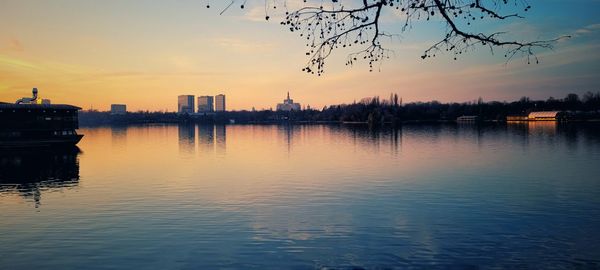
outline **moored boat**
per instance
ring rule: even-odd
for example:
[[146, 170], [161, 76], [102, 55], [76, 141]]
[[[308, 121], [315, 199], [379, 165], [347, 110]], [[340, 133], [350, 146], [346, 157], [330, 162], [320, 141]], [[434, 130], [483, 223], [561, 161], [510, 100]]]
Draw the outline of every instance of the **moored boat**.
[[0, 103], [0, 148], [10, 148], [33, 147], [75, 145], [82, 139], [83, 135], [77, 134], [76, 130], [79, 126], [78, 121], [78, 112], [81, 108], [75, 106], [59, 104], [39, 104], [37, 96], [37, 89], [34, 88], [32, 98], [25, 98], [18, 100], [15, 104], [5, 103]]

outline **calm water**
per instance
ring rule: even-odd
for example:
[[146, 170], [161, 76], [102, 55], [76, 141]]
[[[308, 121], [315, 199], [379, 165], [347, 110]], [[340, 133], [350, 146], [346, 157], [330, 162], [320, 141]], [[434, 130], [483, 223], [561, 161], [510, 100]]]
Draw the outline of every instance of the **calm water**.
[[375, 131], [362, 127], [328, 126], [218, 126], [170, 125], [86, 128], [79, 131], [86, 135], [77, 150], [70, 149], [30, 152], [0, 152], [0, 269], [312, 269], [467, 268], [599, 269], [600, 262], [600, 129], [587, 126], [556, 126], [551, 123], [478, 127], [449, 125], [405, 126], [398, 130], [386, 129]]

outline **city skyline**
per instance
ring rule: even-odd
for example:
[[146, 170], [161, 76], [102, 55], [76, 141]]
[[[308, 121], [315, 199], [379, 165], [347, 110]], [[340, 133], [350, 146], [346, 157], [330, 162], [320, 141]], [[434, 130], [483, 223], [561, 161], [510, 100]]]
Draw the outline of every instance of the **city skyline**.
[[[184, 95], [179, 95], [177, 101], [177, 113], [184, 114], [207, 113], [218, 112], [222, 112], [227, 111], [226, 104], [226, 100], [225, 95], [221, 94], [214, 96], [207, 96], [205, 95], [196, 97], [195, 95], [186, 94]], [[195, 102], [197, 98], [197, 103]]]
[[[404, 104], [434, 103], [449, 104], [476, 104], [480, 102], [499, 102], [507, 104], [512, 102], [516, 102], [525, 98], [527, 102], [544, 102], [563, 101], [572, 98], [574, 94], [579, 101], [584, 101], [590, 97], [594, 97], [600, 93], [600, 91], [587, 91], [584, 93], [569, 93], [562, 97], [551, 97], [534, 99], [524, 96], [518, 99], [501, 101], [493, 100], [474, 99], [461, 102], [449, 101], [451, 102], [441, 102], [438, 100], [404, 102], [403, 98], [392, 92], [390, 97], [382, 96], [371, 96], [355, 99], [351, 102], [325, 105], [319, 108], [312, 106], [309, 104], [301, 105], [290, 98], [290, 93], [287, 91], [287, 96], [282, 103], [278, 103], [274, 106], [259, 108], [254, 107], [250, 108], [217, 110], [215, 97], [220, 96], [227, 97], [223, 94], [212, 96], [203, 95], [199, 96], [187, 94], [178, 96], [177, 106], [175, 110], [162, 109], [156, 110], [141, 109], [137, 110], [131, 110], [127, 109], [128, 104], [113, 103], [109, 104], [107, 109], [93, 107], [87, 108], [82, 108], [83, 111], [98, 111], [113, 112], [115, 106], [119, 106], [118, 110], [122, 110], [121, 106], [128, 112], [163, 112], [167, 113], [172, 112], [182, 113], [182, 105], [187, 110], [192, 105], [194, 109], [193, 112], [187, 111], [187, 113], [210, 113], [222, 111], [276, 111], [303, 110], [310, 109], [319, 110], [327, 108], [331, 106], [348, 105], [359, 103], [376, 98], [384, 102], [393, 102], [393, 95], [400, 99], [400, 107]], [[40, 104], [50, 104], [50, 100], [46, 99], [40, 99]], [[12, 101], [6, 102], [1, 100], [0, 103], [13, 103]]]

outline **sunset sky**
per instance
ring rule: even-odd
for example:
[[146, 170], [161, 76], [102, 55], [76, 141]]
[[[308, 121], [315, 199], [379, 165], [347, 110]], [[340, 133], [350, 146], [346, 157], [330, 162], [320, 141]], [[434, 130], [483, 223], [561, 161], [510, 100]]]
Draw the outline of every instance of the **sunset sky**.
[[524, 59], [518, 58], [506, 64], [501, 48], [493, 56], [487, 48], [480, 48], [454, 61], [450, 54], [423, 61], [420, 57], [424, 50], [442, 37], [444, 26], [439, 20], [417, 22], [409, 32], [401, 33], [401, 15], [389, 13], [382, 17], [382, 26], [387, 32], [402, 34], [386, 45], [395, 51], [395, 57], [382, 63], [381, 70], [370, 72], [367, 64], [361, 63], [348, 67], [344, 65], [347, 51], [338, 51], [328, 60], [325, 74], [319, 77], [301, 72], [307, 60], [303, 39], [280, 24], [281, 16], [274, 14], [269, 22], [265, 21], [264, 1], [249, 0], [244, 11], [236, 5], [220, 16], [219, 14], [229, 1], [210, 1], [211, 9], [206, 9], [206, 0], [155, 1], [21, 0], [0, 0], [0, 101], [9, 102], [31, 94], [31, 87], [38, 87], [43, 98], [49, 98], [55, 103], [63, 103], [104, 110], [109, 109], [111, 103], [126, 103], [129, 110], [176, 110], [178, 94], [208, 95], [227, 94], [228, 110], [272, 108], [284, 98], [288, 90], [297, 102], [319, 108], [325, 105], [351, 102], [367, 96], [389, 96], [390, 91], [398, 93], [406, 101], [469, 101], [481, 97], [485, 100], [515, 100], [522, 96], [544, 99], [550, 96], [561, 98], [570, 92], [600, 91], [600, 0], [529, 0], [532, 10], [526, 13], [526, 19], [482, 23], [480, 31], [509, 31], [515, 39], [548, 39], [570, 34], [572, 39], [559, 41], [553, 51], [539, 51], [540, 65], [528, 65]]

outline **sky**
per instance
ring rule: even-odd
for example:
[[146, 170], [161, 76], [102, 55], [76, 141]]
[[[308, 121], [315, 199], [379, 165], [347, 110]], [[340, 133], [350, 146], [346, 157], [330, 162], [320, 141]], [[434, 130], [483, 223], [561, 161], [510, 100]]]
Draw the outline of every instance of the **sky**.
[[[478, 48], [454, 61], [452, 54], [443, 54], [431, 59], [421, 60], [423, 51], [440, 39], [445, 28], [440, 20], [421, 21], [414, 23], [409, 31], [401, 32], [402, 16], [392, 12], [383, 13], [381, 27], [387, 32], [400, 34], [383, 44], [394, 51], [393, 57], [384, 61], [371, 73], [366, 62], [347, 67], [345, 62], [348, 51], [337, 51], [328, 59], [325, 72], [321, 77], [301, 72], [307, 61], [305, 40], [280, 24], [282, 8], [268, 11], [273, 19], [265, 21], [264, 1], [249, 0], [243, 10], [237, 4], [219, 16], [228, 1], [184, 0], [173, 1], [11, 0], [0, 0], [0, 101], [9, 102], [31, 94], [31, 88], [38, 87], [41, 97], [51, 99], [53, 103], [72, 104], [88, 109], [108, 110], [113, 103], [127, 104], [130, 111], [145, 110], [175, 111], [177, 107], [177, 96], [182, 94], [203, 95], [226, 94], [228, 110], [270, 109], [285, 98], [288, 91], [296, 102], [316, 108], [333, 104], [350, 103], [371, 96], [388, 97], [392, 91], [402, 97], [404, 102], [419, 101], [465, 102], [481, 98], [485, 100], [512, 101], [526, 95], [534, 99], [561, 98], [568, 93], [582, 94], [587, 91], [600, 92], [600, 0], [528, 0], [533, 9], [524, 14], [527, 18], [506, 20], [499, 22], [485, 21], [477, 25], [476, 31], [508, 31], [507, 37], [519, 40], [543, 40], [569, 34], [572, 38], [559, 41], [553, 50], [537, 51], [541, 63], [528, 65], [525, 59], [517, 58], [507, 63], [501, 49], [492, 52], [485, 48]], [[290, 7], [300, 1], [289, 1]], [[353, 0], [341, 1], [351, 5]]]

